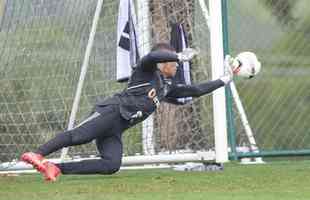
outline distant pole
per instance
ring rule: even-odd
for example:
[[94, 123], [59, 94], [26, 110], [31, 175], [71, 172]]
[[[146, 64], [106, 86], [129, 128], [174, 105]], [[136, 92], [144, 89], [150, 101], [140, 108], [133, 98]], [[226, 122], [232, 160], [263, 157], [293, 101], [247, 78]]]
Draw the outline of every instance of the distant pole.
[[[227, 120], [228, 134], [228, 138], [230, 146], [231, 152], [231, 159], [236, 160], [238, 160], [236, 145], [236, 133], [234, 121], [233, 104], [232, 105], [233, 100], [231, 88], [234, 84], [232, 81], [230, 84], [225, 87], [226, 97]], [[228, 24], [228, 17], [227, 0], [222, 0], [222, 13], [223, 33], [223, 41], [224, 53], [224, 57], [230, 54], [229, 49], [229, 45]]]

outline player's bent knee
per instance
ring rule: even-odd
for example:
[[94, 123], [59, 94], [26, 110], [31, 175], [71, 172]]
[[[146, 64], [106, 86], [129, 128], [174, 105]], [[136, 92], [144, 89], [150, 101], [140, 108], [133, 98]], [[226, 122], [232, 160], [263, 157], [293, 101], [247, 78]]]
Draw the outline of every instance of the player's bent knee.
[[114, 174], [118, 172], [120, 168], [112, 168], [106, 173], [109, 174]]
[[113, 174], [119, 171], [121, 166], [121, 161], [114, 161], [112, 160], [110, 164], [109, 169], [104, 173], [109, 174]]

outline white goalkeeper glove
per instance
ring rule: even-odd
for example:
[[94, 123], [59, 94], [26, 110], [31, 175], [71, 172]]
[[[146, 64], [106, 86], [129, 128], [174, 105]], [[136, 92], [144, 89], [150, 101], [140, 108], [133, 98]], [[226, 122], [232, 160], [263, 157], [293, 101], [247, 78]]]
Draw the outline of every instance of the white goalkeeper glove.
[[233, 70], [239, 66], [240, 65], [239, 61], [235, 59], [229, 55], [227, 55], [225, 56], [224, 65], [224, 75], [219, 78], [221, 80], [225, 83], [225, 85], [229, 84], [233, 79]]
[[186, 48], [186, 49], [179, 53], [177, 53], [177, 58], [178, 56], [179, 61], [183, 62], [192, 60], [198, 53], [198, 51], [192, 48]]

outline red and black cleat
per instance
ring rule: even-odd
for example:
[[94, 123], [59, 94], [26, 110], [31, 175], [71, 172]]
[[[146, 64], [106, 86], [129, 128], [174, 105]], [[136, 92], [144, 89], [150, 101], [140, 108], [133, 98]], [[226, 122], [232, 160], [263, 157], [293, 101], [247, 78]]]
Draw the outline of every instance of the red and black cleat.
[[40, 172], [46, 171], [45, 170], [45, 165], [41, 162], [45, 159], [44, 158], [42, 155], [31, 152], [27, 152], [25, 153], [21, 156], [21, 160], [29, 164], [34, 165], [32, 166]]
[[47, 161], [42, 164], [45, 166], [45, 170], [41, 173], [45, 176], [45, 180], [48, 181], [56, 181], [57, 177], [61, 174], [61, 170], [54, 164], [48, 161]]

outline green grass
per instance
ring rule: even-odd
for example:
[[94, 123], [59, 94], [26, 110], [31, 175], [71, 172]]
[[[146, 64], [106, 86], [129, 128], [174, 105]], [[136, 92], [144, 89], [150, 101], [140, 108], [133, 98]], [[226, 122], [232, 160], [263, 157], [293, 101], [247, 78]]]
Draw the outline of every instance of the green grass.
[[179, 172], [168, 170], [156, 170], [122, 171], [116, 175], [108, 176], [70, 176], [61, 176], [58, 182], [54, 183], [45, 183], [39, 175], [24, 175], [16, 177], [0, 177], [0, 199], [7, 200], [62, 200], [60, 199], [89, 200], [120, 200], [124, 199], [129, 200], [133, 199], [138, 200], [166, 200], [175, 199], [179, 200], [183, 199], [190, 200], [198, 199], [227, 200], [270, 200], [274, 199], [289, 200], [306, 200], [310, 199], [310, 178], [309, 174], [310, 168], [310, 161], [294, 161], [289, 162], [276, 162], [263, 165], [251, 165], [227, 164], [223, 172]]

